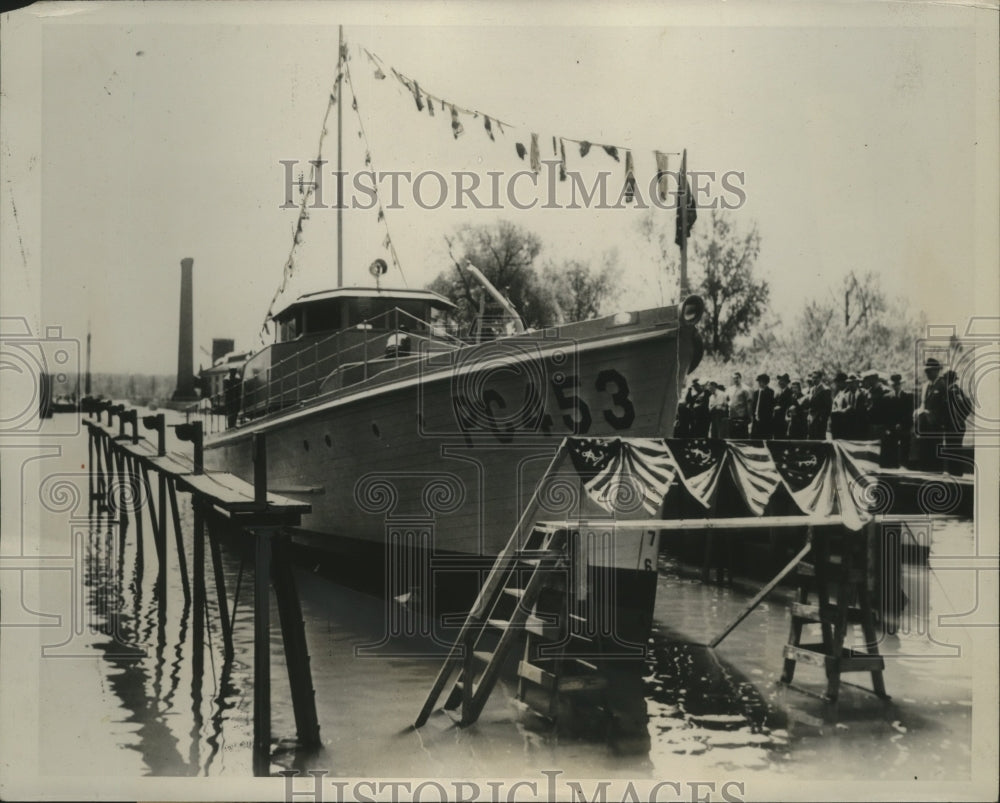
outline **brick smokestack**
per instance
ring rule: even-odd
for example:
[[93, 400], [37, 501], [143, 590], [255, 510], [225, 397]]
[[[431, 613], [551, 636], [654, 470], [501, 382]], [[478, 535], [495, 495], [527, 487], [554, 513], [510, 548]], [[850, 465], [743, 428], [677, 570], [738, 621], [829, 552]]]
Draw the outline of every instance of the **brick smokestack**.
[[193, 365], [193, 258], [182, 258], [181, 263], [181, 279], [177, 385], [172, 397], [173, 401], [190, 401], [197, 400], [198, 396], [195, 391]]

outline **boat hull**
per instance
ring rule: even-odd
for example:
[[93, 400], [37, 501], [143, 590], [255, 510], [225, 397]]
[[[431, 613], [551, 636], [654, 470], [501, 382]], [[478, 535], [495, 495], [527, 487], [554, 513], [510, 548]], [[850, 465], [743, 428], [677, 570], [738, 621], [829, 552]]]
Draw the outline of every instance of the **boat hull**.
[[304, 530], [343, 539], [382, 544], [407, 535], [424, 543], [432, 552], [490, 556], [502, 549], [564, 435], [655, 437], [668, 435], [673, 425], [679, 387], [696, 345], [693, 330], [660, 321], [658, 326], [575, 340], [559, 329], [537, 338], [514, 338], [421, 361], [417, 370], [381, 377], [378, 385], [302, 407], [229, 431], [205, 443], [206, 468], [227, 471], [252, 482], [252, 437], [255, 432], [266, 437], [268, 486], [270, 491], [309, 502], [313, 511], [302, 519]]

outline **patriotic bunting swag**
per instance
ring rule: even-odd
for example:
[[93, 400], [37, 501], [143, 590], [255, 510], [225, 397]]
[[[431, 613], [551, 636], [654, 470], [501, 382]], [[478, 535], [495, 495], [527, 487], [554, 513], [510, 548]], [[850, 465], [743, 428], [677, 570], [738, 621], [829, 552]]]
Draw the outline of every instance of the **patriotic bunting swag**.
[[653, 518], [662, 514], [665, 497], [676, 479], [706, 510], [714, 505], [722, 478], [728, 475], [751, 514], [761, 517], [778, 487], [784, 487], [802, 514], [810, 516], [840, 517], [847, 528], [858, 531], [870, 520], [878, 505], [877, 454], [869, 443], [855, 442], [732, 441], [689, 439], [601, 439], [571, 438], [566, 441], [567, 454], [587, 496], [602, 509], [617, 516], [644, 512]]

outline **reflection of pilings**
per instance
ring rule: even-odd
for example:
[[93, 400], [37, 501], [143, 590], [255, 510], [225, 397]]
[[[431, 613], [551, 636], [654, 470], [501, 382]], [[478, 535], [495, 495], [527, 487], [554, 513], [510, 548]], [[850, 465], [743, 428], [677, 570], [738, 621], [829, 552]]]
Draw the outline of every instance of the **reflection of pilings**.
[[270, 532], [262, 529], [255, 532], [254, 631], [254, 724], [253, 769], [255, 777], [269, 775], [271, 730], [270, 711], [270, 651], [268, 567], [271, 561], [271, 551]]
[[233, 708], [234, 704], [228, 701], [235, 695], [237, 690], [231, 680], [233, 662], [232, 658], [226, 658], [222, 665], [219, 681], [219, 692], [215, 699], [215, 710], [211, 717], [211, 733], [205, 741], [210, 745], [211, 750], [205, 761], [205, 774], [208, 775], [210, 766], [221, 747], [221, 741], [225, 712]]
[[221, 521], [206, 520], [216, 590], [217, 602], [224, 643], [224, 654], [226, 659], [233, 659], [234, 653], [232, 630], [232, 623], [230, 619], [219, 540], [219, 529], [222, 525]]
[[[162, 612], [165, 596], [164, 568], [166, 560], [166, 507], [169, 500], [184, 594], [181, 641], [185, 639], [187, 613], [194, 604], [191, 693], [193, 717], [190, 767], [199, 770], [199, 741], [203, 724], [204, 641], [208, 620], [205, 568], [205, 537], [208, 532], [219, 613], [224, 640], [226, 678], [233, 658], [232, 628], [219, 543], [223, 524], [234, 532], [254, 534], [258, 560], [255, 589], [254, 771], [266, 775], [270, 767], [270, 700], [269, 587], [275, 584], [298, 737], [303, 746], [318, 746], [319, 730], [302, 614], [290, 562], [288, 536], [283, 528], [298, 525], [311, 506], [266, 493], [266, 451], [263, 437], [254, 436], [254, 486], [222, 471], [208, 474], [203, 471], [202, 423], [198, 421], [176, 426], [177, 439], [192, 441], [194, 460], [193, 466], [164, 453], [163, 416], [145, 417], [142, 425], [159, 433], [156, 452], [145, 441], [139, 442], [135, 412], [108, 411], [120, 417], [119, 435], [99, 424], [87, 421], [94, 448], [104, 454], [104, 466], [118, 484], [120, 546], [124, 549], [128, 524], [126, 502], [133, 496], [150, 504], [149, 516], [159, 564], [156, 588], [151, 604]], [[193, 599], [189, 585], [177, 493], [190, 493], [193, 516]], [[133, 506], [136, 533], [134, 577], [134, 618], [138, 620], [142, 592], [143, 526], [141, 507]], [[148, 468], [158, 471], [158, 509], [152, 491]], [[176, 693], [180, 655], [178, 651], [168, 699]], [[217, 752], [221, 718], [214, 724], [216, 739], [209, 762]], [[157, 688], [162, 684], [163, 654], [160, 648]], [[100, 459], [96, 461], [94, 482], [98, 484], [102, 475]], [[130, 438], [124, 434], [124, 421], [134, 425]]]

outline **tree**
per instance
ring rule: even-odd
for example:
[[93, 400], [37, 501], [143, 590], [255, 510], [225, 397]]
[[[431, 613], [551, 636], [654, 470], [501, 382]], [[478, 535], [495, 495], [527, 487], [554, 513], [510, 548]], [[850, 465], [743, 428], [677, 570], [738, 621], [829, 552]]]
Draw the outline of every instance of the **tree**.
[[[728, 361], [733, 355], [737, 338], [749, 334], [765, 313], [770, 293], [768, 282], [755, 278], [754, 271], [761, 239], [755, 223], [745, 235], [737, 232], [729, 213], [714, 209], [705, 226], [701, 217], [688, 242], [691, 272], [690, 285], [693, 292], [701, 296], [705, 302], [705, 312], [699, 326], [707, 353]], [[679, 253], [675, 244], [675, 218], [651, 210], [639, 221], [638, 230], [654, 249], [661, 269], [658, 275], [662, 299], [667, 303], [679, 301]]]
[[719, 210], [713, 210], [710, 219], [710, 226], [693, 239], [693, 249], [697, 280], [692, 282], [692, 286], [705, 302], [705, 312], [700, 325], [707, 352], [728, 359], [733, 355], [736, 337], [748, 334], [766, 310], [770, 292], [768, 282], [754, 278], [755, 263], [759, 254], [761, 238], [755, 223], [745, 235], [737, 233], [730, 216]]
[[857, 372], [876, 370], [887, 374], [897, 372], [907, 375], [912, 369], [914, 344], [926, 327], [922, 316], [911, 316], [903, 300], [887, 298], [877, 274], [870, 272], [859, 277], [853, 272], [842, 280], [838, 288], [825, 299], [814, 299], [808, 302], [786, 332], [773, 343], [769, 355], [772, 362], [803, 376], [818, 368], [830, 375], [838, 371]]
[[610, 250], [603, 255], [601, 265], [595, 271], [590, 264], [574, 260], [566, 260], [560, 266], [550, 261], [542, 270], [542, 283], [552, 291], [562, 323], [591, 319], [597, 317], [607, 305], [615, 300], [620, 293], [620, 271], [617, 264], [617, 250]]
[[470, 262], [483, 273], [496, 288], [505, 294], [520, 314], [527, 327], [539, 328], [551, 325], [557, 321], [558, 315], [554, 294], [540, 279], [534, 267], [535, 261], [543, 247], [538, 236], [508, 221], [502, 220], [493, 225], [461, 226], [454, 235], [445, 237], [453, 268], [440, 273], [427, 287], [454, 301], [458, 308], [457, 317], [460, 323], [471, 324], [477, 314], [482, 290], [476, 280], [464, 267]]

